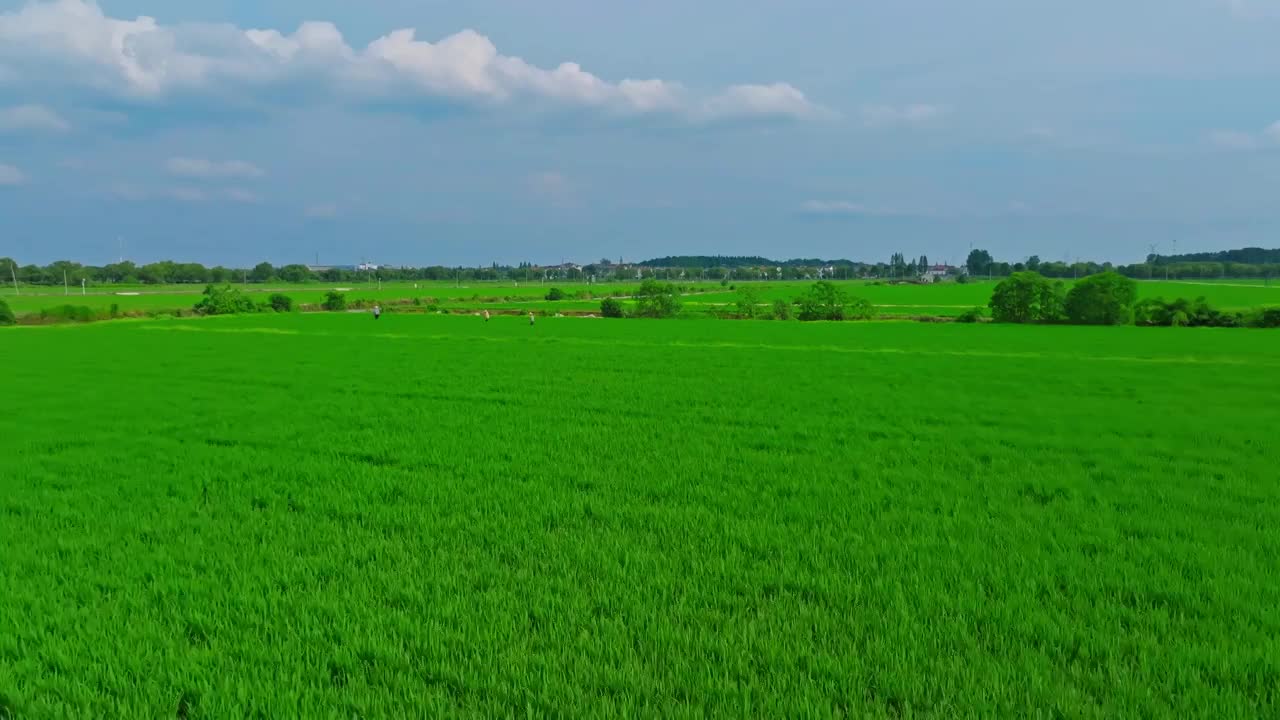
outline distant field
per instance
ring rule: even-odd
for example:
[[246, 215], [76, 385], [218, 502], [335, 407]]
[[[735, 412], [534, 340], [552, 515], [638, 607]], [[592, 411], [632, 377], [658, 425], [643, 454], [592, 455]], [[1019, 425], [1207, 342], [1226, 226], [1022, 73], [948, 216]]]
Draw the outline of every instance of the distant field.
[[[598, 297], [607, 294], [630, 295], [637, 284], [516, 284], [506, 281], [457, 285], [450, 282], [393, 283], [385, 283], [380, 290], [376, 285], [242, 286], [259, 300], [274, 292], [282, 292], [300, 303], [319, 304], [328, 291], [342, 286], [349, 299], [389, 302], [418, 298], [437, 298], [444, 307], [466, 310], [489, 308], [590, 311], [599, 309], [599, 300], [547, 304], [542, 297], [555, 285], [572, 294], [587, 290]], [[838, 282], [850, 295], [870, 300], [883, 315], [956, 315], [974, 306], [987, 306], [995, 282], [979, 282], [967, 284], [896, 285], [859, 281]], [[62, 304], [81, 305], [104, 311], [116, 304], [123, 312], [189, 309], [198, 301], [202, 286], [160, 286], [124, 290], [138, 295], [93, 294], [65, 296], [59, 293], [11, 295], [3, 296], [17, 314], [25, 314]], [[1243, 310], [1280, 303], [1280, 282], [1267, 287], [1262, 281], [1243, 282], [1189, 281], [1184, 282], [1144, 281], [1139, 283], [1140, 297], [1206, 297], [1212, 305], [1225, 310]], [[688, 285], [695, 293], [685, 298], [685, 310], [692, 314], [713, 312], [738, 302], [739, 293], [715, 282]], [[756, 288], [763, 304], [779, 299], [794, 300], [813, 283], [801, 281], [754, 282], [743, 285]]]
[[1280, 712], [1280, 482], [1280, 339], [1274, 333], [1231, 330], [846, 323], [686, 322], [495, 318], [316, 314], [125, 322], [0, 330], [7, 387], [0, 448], [0, 717], [506, 717], [1276, 717]]

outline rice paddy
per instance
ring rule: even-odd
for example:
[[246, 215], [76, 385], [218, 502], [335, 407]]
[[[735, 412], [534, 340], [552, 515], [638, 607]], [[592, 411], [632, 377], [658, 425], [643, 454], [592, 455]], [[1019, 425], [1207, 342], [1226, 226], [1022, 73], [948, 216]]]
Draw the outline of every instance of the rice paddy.
[[[637, 283], [516, 283], [506, 281], [461, 283], [441, 282], [330, 285], [239, 285], [260, 303], [276, 291], [289, 296], [298, 304], [319, 305], [328, 291], [340, 288], [351, 301], [380, 302], [392, 305], [415, 301], [451, 311], [503, 310], [585, 312], [598, 311], [600, 298], [612, 295], [627, 297], [637, 289]], [[141, 286], [118, 289], [88, 289], [84, 295], [47, 288], [28, 288], [20, 296], [6, 290], [3, 298], [19, 316], [70, 303], [104, 313], [114, 306], [122, 313], [171, 313], [190, 310], [200, 298], [202, 286], [171, 285], [150, 287]], [[884, 316], [956, 316], [976, 306], [986, 307], [996, 283], [982, 280], [966, 284], [948, 283], [925, 285], [842, 280], [837, 283], [848, 295], [867, 299]], [[1280, 283], [1216, 281], [1156, 281], [1139, 282], [1140, 297], [1187, 298], [1205, 297], [1216, 309], [1239, 311], [1280, 304]], [[695, 282], [685, 283], [684, 314], [694, 316], [712, 314], [736, 305], [740, 297], [738, 287], [753, 287], [761, 303], [796, 299], [808, 289], [812, 281], [767, 281], [723, 286], [719, 283]], [[562, 288], [568, 296], [565, 301], [547, 302], [543, 298], [552, 287]]]
[[293, 314], [0, 329], [6, 395], [0, 438], [0, 717], [825, 717], [1275, 717], [1280, 710], [1280, 335], [1268, 331], [861, 323], [677, 322], [496, 318], [412, 315]]

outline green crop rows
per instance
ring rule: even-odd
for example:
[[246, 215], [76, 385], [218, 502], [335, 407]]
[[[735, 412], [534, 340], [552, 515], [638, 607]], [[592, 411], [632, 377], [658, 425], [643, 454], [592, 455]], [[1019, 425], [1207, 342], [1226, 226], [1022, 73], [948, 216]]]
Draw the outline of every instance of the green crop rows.
[[680, 716], [1275, 717], [1280, 711], [1280, 337], [1266, 331], [864, 323], [670, 322], [499, 318], [298, 314], [0, 330], [5, 385], [0, 440], [0, 717], [523, 717]]

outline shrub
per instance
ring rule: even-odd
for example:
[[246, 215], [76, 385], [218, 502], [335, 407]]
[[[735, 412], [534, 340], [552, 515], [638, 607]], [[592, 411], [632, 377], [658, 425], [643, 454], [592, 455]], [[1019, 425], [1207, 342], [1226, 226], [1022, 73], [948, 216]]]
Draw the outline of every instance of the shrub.
[[331, 291], [326, 294], [325, 300], [322, 305], [326, 311], [335, 312], [341, 312], [347, 310], [347, 300], [345, 295], [336, 291]]
[[1064, 286], [1061, 282], [1054, 283], [1036, 272], [1025, 271], [1012, 274], [996, 286], [989, 304], [993, 317], [997, 322], [1020, 323], [1039, 323], [1058, 322], [1063, 318]]
[[1280, 307], [1269, 307], [1260, 309], [1253, 313], [1249, 319], [1249, 326], [1259, 328], [1280, 328]]
[[745, 287], [739, 292], [737, 303], [738, 316], [743, 318], [752, 319], [757, 317], [759, 294], [755, 288]]
[[0, 326], [8, 326], [16, 324], [16, 318], [10, 307], [8, 305], [4, 300], [0, 299]]
[[773, 315], [775, 320], [790, 320], [792, 316], [792, 306], [790, 302], [782, 299], [777, 299], [773, 305]]
[[544, 298], [548, 301], [560, 301], [565, 298], [565, 294], [560, 288], [551, 288]]
[[203, 299], [195, 305], [194, 310], [201, 315], [222, 315], [246, 313], [252, 313], [257, 311], [253, 301], [239, 290], [228, 285], [221, 287], [210, 285], [205, 288]]
[[110, 307], [109, 313], [111, 318], [116, 318], [120, 316], [120, 306], [116, 303], [112, 303]]
[[40, 310], [40, 317], [43, 321], [56, 323], [73, 322], [90, 322], [97, 319], [93, 310], [84, 306], [63, 305]]
[[636, 294], [636, 306], [635, 313], [636, 317], [657, 318], [669, 318], [674, 317], [680, 312], [681, 302], [677, 290], [673, 285], [660, 283], [652, 279], [647, 279], [641, 285]]
[[967, 274], [962, 272], [955, 276], [955, 282], [958, 284], [968, 284], [970, 280]]
[[1075, 324], [1094, 325], [1115, 325], [1128, 324], [1134, 322], [1134, 307], [1137, 297], [1137, 286], [1134, 281], [1114, 272], [1105, 272], [1086, 277], [1075, 284], [1067, 295], [1065, 308], [1068, 321]]
[[985, 311], [980, 307], [975, 307], [960, 314], [956, 319], [957, 322], [962, 323], [977, 323], [982, 321], [985, 317]]
[[270, 296], [268, 304], [274, 311], [282, 313], [292, 312], [294, 308], [294, 302], [292, 298], [286, 295], [277, 293]]
[[601, 316], [608, 318], [620, 318], [624, 317], [624, 310], [621, 302], [612, 298], [606, 298], [601, 303]]
[[799, 299], [799, 319], [803, 321], [816, 321], [820, 320], [835, 321], [848, 319], [865, 320], [875, 317], [874, 307], [868, 300], [861, 298], [850, 298], [834, 284], [828, 281], [819, 281], [813, 285], [807, 293]]

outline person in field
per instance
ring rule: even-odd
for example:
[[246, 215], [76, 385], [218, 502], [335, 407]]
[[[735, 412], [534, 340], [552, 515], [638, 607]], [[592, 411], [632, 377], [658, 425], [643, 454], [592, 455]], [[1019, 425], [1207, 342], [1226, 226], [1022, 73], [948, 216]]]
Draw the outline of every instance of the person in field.
[[373, 308], [373, 315], [376, 320], [380, 319], [382, 312], [380, 305], [375, 305]]
[[530, 310], [529, 317], [529, 322], [532, 327], [535, 323], [535, 318], [534, 313]]
[[490, 319], [490, 313], [487, 309], [483, 312], [483, 316], [486, 323], [488, 323]]

